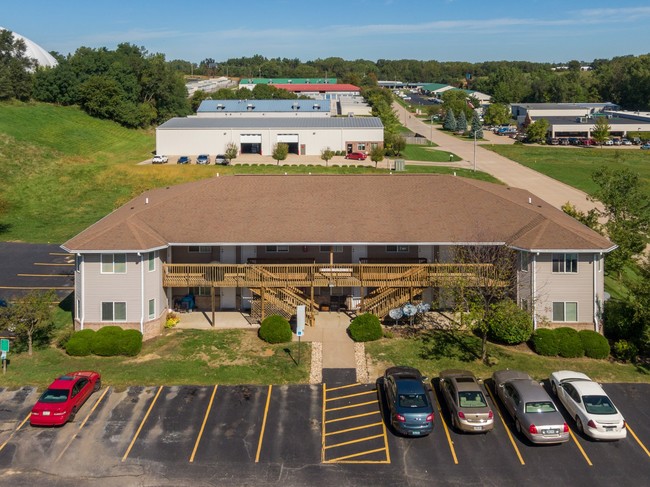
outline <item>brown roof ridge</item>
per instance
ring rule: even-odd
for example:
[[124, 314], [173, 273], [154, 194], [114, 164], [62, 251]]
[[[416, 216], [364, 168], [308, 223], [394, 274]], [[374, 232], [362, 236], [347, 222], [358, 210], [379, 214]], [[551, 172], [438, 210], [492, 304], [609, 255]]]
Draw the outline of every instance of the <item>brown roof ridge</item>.
[[512, 235], [506, 239], [506, 244], [509, 245], [516, 241], [536, 228], [541, 224], [547, 221], [546, 217], [538, 213], [535, 218], [525, 225]]

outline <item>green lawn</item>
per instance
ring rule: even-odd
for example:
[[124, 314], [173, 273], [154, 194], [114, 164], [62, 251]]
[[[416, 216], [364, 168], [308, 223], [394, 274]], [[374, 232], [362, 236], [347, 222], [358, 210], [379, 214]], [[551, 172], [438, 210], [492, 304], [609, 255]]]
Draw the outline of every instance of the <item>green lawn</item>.
[[422, 145], [408, 144], [402, 152], [401, 157], [408, 160], [436, 162], [453, 162], [463, 160], [455, 154], [445, 151], [437, 150], [428, 145]]
[[375, 342], [366, 343], [366, 352], [373, 366], [375, 375], [392, 365], [409, 365], [417, 368], [430, 378], [437, 377], [441, 370], [452, 368], [471, 370], [477, 377], [488, 379], [494, 371], [506, 368], [522, 370], [539, 380], [547, 378], [551, 372], [564, 369], [582, 371], [595, 380], [607, 382], [650, 382], [650, 370], [632, 365], [585, 358], [569, 359], [540, 356], [529, 350], [527, 346], [507, 347], [489, 344], [488, 348], [490, 359], [493, 365], [489, 366], [483, 364], [477, 357], [480, 357], [480, 339], [472, 334], [460, 332], [424, 331], [414, 338], [385, 338]]
[[26, 354], [10, 354], [10, 364], [6, 375], [0, 377], [0, 386], [14, 388], [30, 385], [46, 387], [57, 374], [79, 370], [95, 370], [101, 373], [104, 384], [119, 388], [124, 388], [133, 385], [165, 385], [248, 384], [308, 383], [311, 351], [309, 343], [302, 343], [300, 364], [296, 365], [298, 354], [298, 343], [271, 345], [261, 341], [253, 330], [175, 330], [144, 343], [142, 351], [137, 357], [70, 357], [62, 350], [52, 347], [34, 351], [32, 358]]
[[600, 166], [626, 167], [631, 169], [639, 174], [646, 192], [650, 197], [650, 152], [637, 149], [581, 148], [570, 147], [566, 148], [548, 147], [519, 144], [511, 145], [494, 145], [482, 144], [481, 147], [491, 150], [517, 162], [588, 193], [593, 194], [596, 189], [596, 185], [591, 178], [591, 174]]

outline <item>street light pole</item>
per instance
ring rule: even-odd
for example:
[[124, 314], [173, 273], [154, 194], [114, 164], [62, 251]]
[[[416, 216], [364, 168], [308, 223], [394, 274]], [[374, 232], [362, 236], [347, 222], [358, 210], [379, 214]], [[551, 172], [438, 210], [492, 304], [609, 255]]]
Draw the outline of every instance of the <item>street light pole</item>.
[[433, 143], [433, 132], [434, 130], [433, 125], [434, 115], [432, 115], [431, 118], [431, 143]]
[[474, 143], [473, 166], [473, 170], [475, 173], [476, 169], [476, 145], [477, 141], [476, 137], [477, 131], [475, 130], [473, 131], [474, 139]]

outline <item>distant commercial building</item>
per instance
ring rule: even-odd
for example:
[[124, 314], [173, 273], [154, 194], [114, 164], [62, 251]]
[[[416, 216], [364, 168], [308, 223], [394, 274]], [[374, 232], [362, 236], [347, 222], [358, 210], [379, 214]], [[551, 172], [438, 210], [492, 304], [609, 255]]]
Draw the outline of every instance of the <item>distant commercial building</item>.
[[200, 104], [196, 116], [201, 117], [293, 117], [329, 117], [331, 114], [331, 104], [330, 100], [301, 100], [295, 99], [293, 100], [205, 100]]
[[274, 85], [283, 84], [337, 84], [337, 78], [330, 78], [326, 77], [320, 78], [263, 78], [242, 78], [239, 83], [239, 88], [246, 88], [251, 90], [258, 84]]
[[[12, 31], [13, 36], [15, 40], [22, 40], [25, 44], [25, 57], [32, 59], [38, 64], [38, 67], [46, 67], [46, 68], [58, 66], [58, 62], [49, 52], [39, 45], [31, 40], [17, 33]], [[0, 31], [10, 30], [0, 26]]]
[[320, 100], [339, 99], [343, 97], [347, 97], [360, 96], [360, 88], [351, 84], [329, 84], [325, 83], [319, 84], [305, 83], [307, 84], [274, 84], [276, 88], [287, 90], [300, 96], [306, 96], [310, 98]]

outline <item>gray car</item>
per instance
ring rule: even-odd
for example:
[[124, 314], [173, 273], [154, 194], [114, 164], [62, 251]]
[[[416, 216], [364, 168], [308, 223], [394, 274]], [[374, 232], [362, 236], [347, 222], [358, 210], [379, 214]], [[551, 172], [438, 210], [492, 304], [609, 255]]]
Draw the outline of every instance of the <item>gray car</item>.
[[405, 366], [397, 366], [386, 369], [383, 380], [383, 385], [389, 412], [391, 425], [398, 433], [408, 436], [425, 436], [432, 432], [434, 421], [433, 407], [429, 392], [424, 384], [426, 380], [417, 369]]
[[453, 427], [460, 431], [476, 433], [488, 432], [494, 428], [494, 417], [493, 412], [487, 403], [483, 389], [473, 374], [465, 370], [450, 369], [440, 372], [440, 389], [449, 411]]
[[569, 429], [567, 424], [551, 398], [539, 382], [535, 381], [526, 373], [514, 370], [503, 370], [493, 373], [493, 379], [496, 392], [505, 408], [515, 422], [516, 429], [533, 443], [562, 443], [569, 440]]

